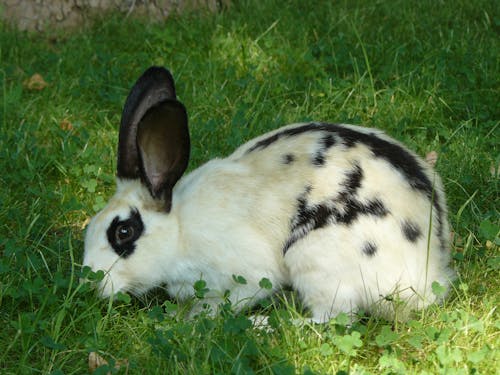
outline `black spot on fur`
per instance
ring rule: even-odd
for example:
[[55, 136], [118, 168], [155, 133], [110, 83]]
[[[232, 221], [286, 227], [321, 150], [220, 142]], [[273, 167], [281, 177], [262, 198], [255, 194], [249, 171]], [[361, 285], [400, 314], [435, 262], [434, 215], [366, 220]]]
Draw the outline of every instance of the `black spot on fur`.
[[357, 219], [359, 215], [370, 215], [382, 217], [388, 213], [382, 202], [378, 199], [371, 200], [365, 203], [360, 202], [355, 196], [358, 190], [361, 186], [361, 183], [364, 176], [363, 171], [359, 165], [360, 164], [355, 164], [352, 170], [346, 173], [346, 178], [341, 184], [345, 189], [340, 192], [336, 198], [336, 202], [340, 203], [343, 208], [336, 216], [336, 220], [340, 223], [348, 225]]
[[321, 143], [323, 147], [323, 148], [328, 149], [334, 145], [335, 145], [336, 142], [334, 136], [331, 134], [327, 134], [321, 139]]
[[118, 216], [114, 218], [107, 230], [107, 235], [108, 241], [118, 255], [124, 258], [126, 258], [134, 252], [136, 240], [141, 236], [144, 230], [144, 225], [142, 221], [141, 216], [137, 209], [131, 209], [130, 216], [127, 220], [120, 220]]
[[312, 164], [319, 167], [319, 166], [323, 166], [325, 163], [325, 156], [323, 152], [319, 152], [315, 154], [312, 160]]
[[326, 159], [325, 161], [326, 156], [325, 155], [329, 148], [333, 146], [336, 142], [334, 136], [330, 133], [328, 133], [321, 138], [319, 143], [319, 147], [312, 159], [312, 164], [316, 166], [321, 166], [325, 165]]
[[366, 242], [362, 249], [363, 253], [369, 256], [374, 256], [377, 251], [377, 247], [374, 243], [370, 242]]
[[361, 182], [363, 178], [363, 172], [361, 168], [358, 163], [355, 163], [353, 169], [346, 174], [346, 179], [342, 184], [346, 189], [346, 193], [350, 195], [353, 195], [361, 185]]
[[382, 217], [387, 215], [388, 211], [381, 200], [377, 199], [373, 199], [375, 200], [371, 200], [365, 205], [363, 205], [363, 214], [369, 214], [375, 216]]
[[294, 162], [295, 160], [295, 156], [292, 154], [285, 154], [283, 157], [283, 163], [286, 164], [290, 164]]
[[364, 204], [355, 199], [351, 198], [345, 201], [345, 207], [344, 211], [336, 215], [336, 221], [342, 224], [349, 225], [358, 219], [359, 215], [369, 215], [379, 217], [383, 217], [387, 215], [388, 211], [381, 201], [378, 199], [371, 200]]
[[359, 201], [355, 195], [361, 184], [363, 173], [362, 169], [356, 164], [351, 171], [347, 172], [345, 181], [341, 184], [344, 188], [334, 197], [318, 204], [312, 205], [308, 203], [307, 197], [312, 189], [309, 185], [305, 190], [297, 199], [297, 210], [295, 215], [291, 221], [291, 233], [284, 245], [283, 251], [284, 255], [294, 243], [307, 235], [310, 231], [324, 227], [327, 225], [336, 223], [345, 225], [349, 225], [355, 221], [361, 215], [366, 215], [382, 217], [388, 214], [388, 210], [379, 199], [374, 199], [364, 203]]
[[283, 130], [272, 135], [254, 144], [252, 147], [247, 150], [247, 153], [254, 152], [252, 151], [263, 149], [283, 138], [286, 138], [298, 135], [308, 131], [319, 131], [324, 129], [318, 128], [318, 124], [308, 124], [306, 125], [300, 126]]
[[420, 229], [418, 225], [415, 223], [409, 220], [405, 220], [402, 224], [402, 231], [406, 239], [411, 242], [414, 243], [420, 238], [422, 234]]

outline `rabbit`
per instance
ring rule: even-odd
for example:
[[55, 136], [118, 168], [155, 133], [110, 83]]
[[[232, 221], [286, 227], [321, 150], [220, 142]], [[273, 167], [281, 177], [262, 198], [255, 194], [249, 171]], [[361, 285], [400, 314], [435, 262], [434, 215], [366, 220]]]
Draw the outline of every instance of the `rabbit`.
[[[83, 264], [95, 271], [103, 270], [105, 275], [98, 288], [100, 296], [109, 297], [118, 292], [127, 292], [138, 296], [164, 284], [169, 295], [183, 301], [195, 295], [194, 284], [202, 278], [209, 290], [193, 307], [193, 316], [205, 308], [213, 313], [224, 299], [228, 297], [237, 312], [289, 286], [296, 291], [315, 322], [324, 323], [341, 313], [352, 315], [360, 310], [393, 320], [400, 310], [404, 314], [443, 300], [432, 292], [433, 281], [448, 290], [455, 275], [450, 265], [450, 236], [445, 197], [441, 180], [431, 167], [414, 153], [379, 130], [351, 125], [310, 122], [284, 126], [247, 142], [226, 158], [214, 159], [185, 175], [190, 153], [187, 109], [177, 98], [172, 74], [164, 68], [150, 66], [135, 83], [125, 102], [119, 131], [116, 192], [104, 208], [90, 222], [86, 230]], [[271, 282], [273, 288], [265, 289], [258, 284], [265, 277]]]

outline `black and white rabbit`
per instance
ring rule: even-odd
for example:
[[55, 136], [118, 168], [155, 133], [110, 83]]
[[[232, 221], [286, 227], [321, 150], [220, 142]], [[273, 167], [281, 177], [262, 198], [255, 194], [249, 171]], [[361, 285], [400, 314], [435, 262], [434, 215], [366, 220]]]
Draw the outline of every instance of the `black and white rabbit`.
[[[164, 284], [169, 294], [182, 300], [194, 295], [193, 285], [197, 280], [204, 279], [210, 290], [194, 309], [195, 313], [203, 303], [217, 308], [226, 291], [230, 291], [229, 298], [237, 308], [250, 305], [273, 292], [258, 285], [264, 277], [270, 280], [275, 290], [285, 285], [293, 287], [310, 310], [314, 321], [324, 322], [341, 312], [351, 313], [361, 308], [391, 318], [394, 313], [394, 299], [403, 302], [405, 311], [424, 307], [438, 299], [430, 287], [435, 280], [447, 289], [454, 274], [449, 265], [449, 230], [445, 197], [440, 179], [430, 166], [402, 145], [378, 130], [342, 124], [304, 123], [289, 125], [263, 135], [246, 143], [225, 159], [214, 159], [183, 177], [189, 159], [190, 143], [186, 109], [176, 98], [172, 75], [164, 68], [150, 67], [136, 82], [125, 103], [119, 133], [117, 172], [117, 191], [105, 208], [92, 219], [86, 231], [84, 265], [106, 272], [99, 289], [103, 297], [123, 290], [137, 295]], [[246, 284], [238, 283], [233, 276], [244, 276]]]

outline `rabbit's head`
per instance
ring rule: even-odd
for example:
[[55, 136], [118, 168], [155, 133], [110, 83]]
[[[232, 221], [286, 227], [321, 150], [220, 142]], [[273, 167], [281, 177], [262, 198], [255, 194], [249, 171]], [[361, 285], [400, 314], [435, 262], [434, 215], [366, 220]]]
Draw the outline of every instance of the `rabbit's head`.
[[169, 257], [175, 256], [178, 227], [174, 215], [169, 215], [172, 208], [172, 193], [174, 186], [186, 169], [189, 160], [190, 144], [187, 115], [184, 105], [176, 99], [174, 83], [171, 74], [163, 68], [151, 67], [138, 80], [128, 96], [123, 111], [119, 133], [117, 171], [117, 190], [105, 208], [92, 219], [87, 229], [85, 239], [84, 266], [90, 266], [93, 271], [100, 270], [106, 272], [100, 288], [101, 295], [108, 296], [119, 291], [129, 291], [135, 294], [139, 294], [161, 283], [160, 276], [169, 263]]

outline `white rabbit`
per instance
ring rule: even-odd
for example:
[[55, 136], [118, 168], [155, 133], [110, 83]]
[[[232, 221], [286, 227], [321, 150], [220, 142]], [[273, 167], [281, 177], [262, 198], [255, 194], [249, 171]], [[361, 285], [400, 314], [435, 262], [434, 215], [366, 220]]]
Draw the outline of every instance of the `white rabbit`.
[[[444, 193], [440, 179], [430, 166], [413, 153], [378, 130], [348, 125], [317, 123], [292, 124], [263, 135], [243, 145], [227, 158], [212, 160], [181, 178], [188, 164], [190, 145], [186, 109], [176, 98], [172, 75], [164, 68], [150, 67], [139, 79], [131, 91], [124, 106], [119, 135], [117, 171], [117, 191], [106, 207], [93, 218], [86, 231], [84, 265], [106, 272], [99, 289], [102, 296], [109, 296], [121, 290], [137, 295], [164, 284], [170, 295], [181, 300], [194, 296], [193, 284], [203, 278], [210, 290], [193, 310], [197, 312], [204, 303], [216, 310], [226, 290], [236, 309], [252, 304], [284, 286], [291, 286], [310, 310], [314, 321], [324, 322], [341, 312], [352, 313], [360, 308], [392, 319], [399, 300], [404, 312], [424, 307], [437, 300], [431, 286], [435, 280], [447, 290], [454, 275], [449, 265], [449, 227]], [[262, 289], [258, 284], [264, 277], [271, 281], [274, 290]], [[247, 283], [237, 282], [233, 276], [243, 276]]]

